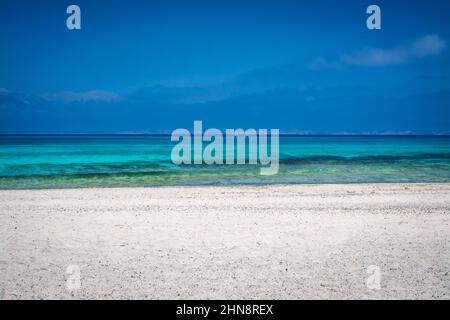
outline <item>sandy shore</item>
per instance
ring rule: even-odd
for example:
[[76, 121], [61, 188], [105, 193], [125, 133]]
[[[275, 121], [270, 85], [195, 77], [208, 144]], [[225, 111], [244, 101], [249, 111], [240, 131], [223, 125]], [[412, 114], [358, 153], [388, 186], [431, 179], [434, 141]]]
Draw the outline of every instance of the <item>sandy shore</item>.
[[[295, 299], [318, 298], [339, 299], [358, 298], [417, 298], [450, 299], [450, 185], [384, 185], [332, 185], [241, 187], [165, 187], [161, 188], [0, 191], [0, 299], [48, 298], [65, 299], [82, 298], [221, 299]], [[66, 272], [71, 264], [80, 268], [80, 282]], [[78, 289], [68, 290], [67, 279], [82, 286]], [[380, 290], [372, 285], [379, 280]]]

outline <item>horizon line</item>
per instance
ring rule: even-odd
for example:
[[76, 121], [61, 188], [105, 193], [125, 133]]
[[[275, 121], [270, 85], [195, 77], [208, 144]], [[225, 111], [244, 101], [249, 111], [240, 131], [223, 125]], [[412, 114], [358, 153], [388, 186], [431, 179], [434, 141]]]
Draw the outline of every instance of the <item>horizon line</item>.
[[[11, 133], [1, 134], [0, 132], [0, 137], [15, 136], [159, 136], [163, 137], [167, 136], [169, 137], [172, 135], [169, 133], [60, 133], [62, 134], [56, 133]], [[339, 136], [343, 137], [348, 136], [381, 136], [404, 137], [422, 137], [426, 136], [431, 137], [450, 137], [450, 133], [434, 134], [404, 134], [400, 133], [398, 134], [392, 133], [387, 134], [379, 133], [370, 134], [358, 133], [351, 134], [353, 133], [344, 134], [340, 133], [334, 134], [313, 134], [280, 133], [279, 136], [290, 137], [288, 136], [297, 137], [302, 137]]]

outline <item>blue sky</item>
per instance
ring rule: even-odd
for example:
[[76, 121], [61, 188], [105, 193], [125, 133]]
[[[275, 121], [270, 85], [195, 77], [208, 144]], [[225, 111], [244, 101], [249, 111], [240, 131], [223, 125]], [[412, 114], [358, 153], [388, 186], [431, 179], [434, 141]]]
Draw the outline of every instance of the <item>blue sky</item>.
[[[191, 128], [194, 120], [204, 120], [204, 127], [233, 128], [280, 128], [282, 132], [327, 134], [334, 133], [450, 133], [450, 3], [446, 1], [210, 1], [20, 1], [1, 0], [0, 8], [0, 133], [153, 133], [168, 132], [179, 127]], [[382, 30], [366, 29], [366, 7], [371, 4], [379, 4], [382, 14]], [[66, 29], [66, 7], [75, 3], [81, 7], [82, 30]]]

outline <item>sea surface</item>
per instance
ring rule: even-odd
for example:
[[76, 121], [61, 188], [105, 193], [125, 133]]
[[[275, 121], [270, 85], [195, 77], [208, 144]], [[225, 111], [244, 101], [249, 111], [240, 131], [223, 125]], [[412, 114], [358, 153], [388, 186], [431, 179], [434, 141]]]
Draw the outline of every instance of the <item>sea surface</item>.
[[251, 184], [370, 183], [389, 183], [406, 182], [411, 183], [450, 182], [450, 136], [280, 136], [280, 167], [278, 175], [262, 176], [258, 165], [174, 165], [171, 161], [171, 151], [176, 142], [170, 142], [170, 136], [104, 135], [106, 136], [0, 136], [0, 189], [47, 188], [110, 187], [145, 187], [175, 185], [228, 185]]

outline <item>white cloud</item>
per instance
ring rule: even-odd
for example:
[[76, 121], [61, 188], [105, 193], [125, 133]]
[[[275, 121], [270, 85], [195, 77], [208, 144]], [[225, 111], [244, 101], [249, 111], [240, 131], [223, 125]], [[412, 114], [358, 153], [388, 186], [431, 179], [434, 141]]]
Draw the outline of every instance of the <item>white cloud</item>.
[[328, 61], [321, 57], [317, 58], [308, 65], [309, 68], [313, 70], [336, 69], [342, 69], [346, 66], [361, 66], [374, 67], [403, 64], [418, 59], [439, 54], [446, 49], [446, 41], [437, 35], [426, 35], [407, 45], [398, 46], [390, 49], [374, 48], [369, 48], [357, 51], [351, 54], [343, 54], [338, 61]]
[[119, 94], [110, 91], [94, 90], [84, 92], [72, 92], [68, 91], [53, 93], [48, 93], [41, 96], [45, 99], [49, 101], [76, 102], [87, 102], [91, 101], [104, 102], [113, 102], [121, 100], [123, 98]]
[[395, 49], [387, 50], [372, 48], [349, 55], [344, 55], [341, 57], [341, 61], [346, 64], [350, 65], [365, 66], [372, 66], [370, 67], [405, 63], [409, 59], [409, 55], [407, 51], [403, 49]]
[[441, 38], [437, 35], [427, 35], [422, 37], [410, 44], [405, 46], [401, 46], [390, 49], [370, 48], [351, 54], [342, 55], [341, 58], [342, 63], [349, 65], [366, 66], [372, 67], [400, 64], [406, 63], [410, 61], [428, 56], [436, 55], [442, 52], [446, 46], [446, 41]]
[[446, 41], [442, 39], [436, 35], [428, 35], [419, 39], [413, 43], [411, 47], [413, 55], [419, 57], [438, 54], [444, 50], [446, 46]]

